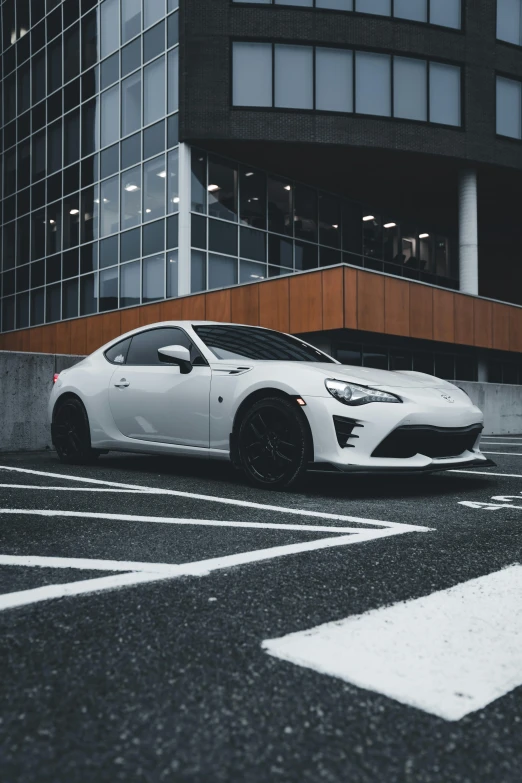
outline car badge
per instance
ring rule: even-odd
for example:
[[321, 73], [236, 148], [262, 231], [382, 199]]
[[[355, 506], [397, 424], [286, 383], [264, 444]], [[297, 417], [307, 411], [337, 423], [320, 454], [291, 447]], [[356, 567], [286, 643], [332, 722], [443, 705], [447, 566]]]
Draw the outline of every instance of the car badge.
[[454, 403], [454, 399], [450, 396], [444, 393], [441, 393], [441, 397], [450, 403]]

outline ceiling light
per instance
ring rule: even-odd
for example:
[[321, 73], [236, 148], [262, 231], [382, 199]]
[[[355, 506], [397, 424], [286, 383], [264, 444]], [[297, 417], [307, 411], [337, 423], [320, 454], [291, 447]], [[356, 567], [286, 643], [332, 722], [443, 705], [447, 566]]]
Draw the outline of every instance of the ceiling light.
[[55, 224], [55, 220], [52, 219], [48, 222], [50, 222], [50, 224]]
[[396, 227], [396, 223], [392, 222], [384, 224], [384, 228], [391, 228]]
[[429, 237], [430, 236], [429, 233], [421, 233], [423, 234], [419, 234], [419, 238], [424, 239]]
[[151, 213], [151, 210], [152, 209], [148, 208], [144, 211], [147, 213]]
[[254, 197], [253, 196], [252, 201], [259, 201], [259, 198], [258, 197]]
[[362, 218], [363, 221], [368, 222], [366, 221], [371, 221], [375, 219], [373, 215], [367, 215]]
[[106, 198], [103, 198], [103, 203], [107, 203], [110, 201]]
[[179, 197], [174, 197], [172, 200], [173, 203], [179, 203], [180, 201]]
[[71, 215], [75, 215], [79, 214], [79, 210], [77, 209], [72, 209], [69, 214]]
[[251, 274], [250, 277], [250, 278], [255, 279], [264, 279], [262, 275]]
[[338, 227], [338, 224], [332, 224], [332, 226], [334, 229], [338, 229], [339, 225]]
[[133, 192], [137, 190], [139, 190], [139, 188], [137, 185], [133, 184], [129, 184], [125, 186], [125, 190], [128, 192]]
[[212, 192], [220, 189], [220, 187], [216, 184], [211, 184], [209, 185], [208, 186], [208, 191]]
[[250, 171], [251, 172], [246, 172], [245, 176], [248, 177], [253, 176], [254, 172]]
[[99, 199], [94, 199], [94, 203], [99, 204]]
[[158, 173], [157, 176], [162, 178], [166, 178], [166, 171], [162, 171]]
[[287, 185], [283, 187], [285, 188], [284, 189], [288, 191], [292, 190], [291, 189], [291, 185]]

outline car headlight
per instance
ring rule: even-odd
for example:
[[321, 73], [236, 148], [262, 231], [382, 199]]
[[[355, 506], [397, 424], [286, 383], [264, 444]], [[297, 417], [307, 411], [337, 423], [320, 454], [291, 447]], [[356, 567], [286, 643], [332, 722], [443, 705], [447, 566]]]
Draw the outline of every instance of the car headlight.
[[401, 399], [393, 394], [347, 382], [340, 381], [335, 379], [325, 379], [325, 385], [330, 394], [345, 405], [356, 406], [373, 402], [392, 403], [402, 403]]

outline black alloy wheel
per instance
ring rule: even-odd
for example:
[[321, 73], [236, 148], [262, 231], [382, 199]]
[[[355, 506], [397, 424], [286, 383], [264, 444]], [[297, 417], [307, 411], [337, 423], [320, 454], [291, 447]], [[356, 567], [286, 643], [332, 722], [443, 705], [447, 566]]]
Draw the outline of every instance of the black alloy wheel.
[[91, 448], [90, 432], [87, 414], [83, 405], [79, 399], [70, 397], [59, 404], [53, 416], [52, 439], [60, 461], [66, 464], [89, 464], [96, 460], [100, 452]]
[[304, 475], [311, 454], [309, 430], [303, 413], [292, 400], [279, 397], [259, 399], [248, 410], [240, 423], [237, 440], [240, 464], [250, 483], [267, 488], [288, 488], [297, 484]]

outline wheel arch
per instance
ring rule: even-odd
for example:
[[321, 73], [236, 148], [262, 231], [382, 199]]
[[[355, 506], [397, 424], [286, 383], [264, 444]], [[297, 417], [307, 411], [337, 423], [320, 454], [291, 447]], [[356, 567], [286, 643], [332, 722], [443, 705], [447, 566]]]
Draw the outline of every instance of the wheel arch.
[[251, 392], [240, 404], [235, 413], [232, 428], [230, 435], [230, 453], [231, 459], [234, 465], [238, 465], [237, 438], [237, 433], [243, 416], [250, 406], [259, 400], [272, 397], [279, 397], [286, 400], [294, 402], [296, 409], [302, 417], [308, 434], [311, 460], [314, 461], [314, 444], [312, 432], [308, 418], [300, 405], [295, 401], [299, 395], [291, 395], [280, 389], [275, 387], [264, 387]]
[[61, 404], [68, 399], [75, 399], [79, 401], [83, 407], [87, 416], [86, 406], [83, 401], [79, 395], [71, 391], [65, 391], [55, 400], [52, 411], [52, 422], [54, 422], [56, 413], [60, 405]]

